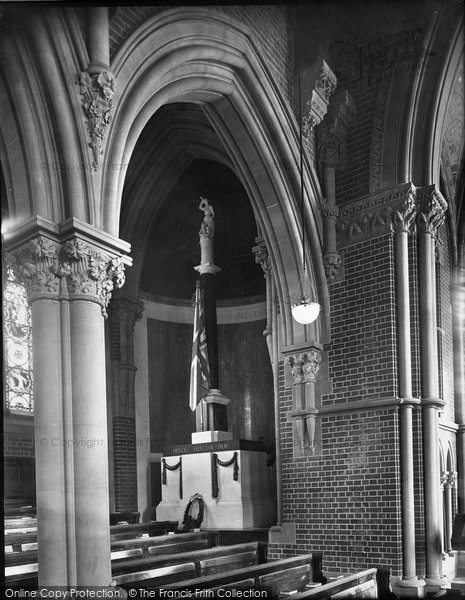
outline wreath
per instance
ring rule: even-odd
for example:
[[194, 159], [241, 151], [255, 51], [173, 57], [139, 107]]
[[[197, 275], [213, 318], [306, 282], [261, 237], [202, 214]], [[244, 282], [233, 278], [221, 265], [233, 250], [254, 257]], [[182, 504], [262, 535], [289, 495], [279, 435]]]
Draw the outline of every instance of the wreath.
[[[196, 493], [190, 499], [185, 510], [182, 524], [185, 530], [199, 529], [203, 520], [205, 505], [203, 498], [200, 494]], [[193, 515], [194, 507], [197, 507], [197, 515], [195, 518]]]

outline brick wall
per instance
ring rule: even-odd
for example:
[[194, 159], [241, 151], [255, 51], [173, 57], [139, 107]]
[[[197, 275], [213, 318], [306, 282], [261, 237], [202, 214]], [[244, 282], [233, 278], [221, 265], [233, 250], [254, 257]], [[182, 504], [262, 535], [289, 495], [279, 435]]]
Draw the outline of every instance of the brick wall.
[[363, 241], [344, 249], [344, 280], [333, 284], [331, 288], [331, 323], [332, 341], [326, 348], [329, 361], [329, 374], [333, 387], [332, 393], [322, 397], [322, 405], [346, 403], [353, 399], [361, 400], [365, 397], [392, 397], [397, 395], [397, 383], [395, 311], [395, 293], [393, 243], [391, 235], [385, 235], [381, 237]]
[[[237, 5], [211, 7], [212, 12], [224, 13], [249, 26], [253, 36], [253, 40], [257, 45], [268, 67], [285, 98], [290, 102], [292, 97], [293, 50], [292, 39], [292, 32], [285, 8], [278, 6], [267, 6], [253, 5], [249, 6]], [[129, 7], [120, 7], [110, 23], [110, 52], [112, 56], [124, 40], [136, 29], [154, 15], [167, 9], [163, 6], [131, 6]]]
[[401, 527], [398, 416], [396, 408], [349, 411], [333, 415], [323, 415], [321, 419], [321, 455], [310, 458], [293, 457], [292, 426], [288, 414], [292, 406], [292, 390], [284, 387], [283, 367], [281, 365], [280, 380], [280, 412], [281, 434], [283, 522], [296, 523], [296, 544], [270, 544], [270, 557], [275, 559], [313, 550], [324, 552], [324, 572], [346, 572], [382, 564], [390, 566], [393, 574], [400, 574]]

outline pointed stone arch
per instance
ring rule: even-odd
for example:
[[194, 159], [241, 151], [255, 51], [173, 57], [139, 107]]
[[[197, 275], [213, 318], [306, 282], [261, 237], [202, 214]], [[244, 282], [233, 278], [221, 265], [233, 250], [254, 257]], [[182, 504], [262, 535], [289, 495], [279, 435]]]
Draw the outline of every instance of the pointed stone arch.
[[[313, 167], [306, 161], [304, 172], [304, 185], [308, 201], [305, 213], [310, 271], [319, 298], [324, 308], [322, 318], [307, 330], [293, 322], [290, 312], [290, 299], [298, 295], [301, 260], [301, 225], [299, 215], [299, 156], [297, 123], [254, 45], [252, 34], [247, 27], [231, 18], [207, 8], [185, 7], [159, 13], [133, 33], [117, 52], [111, 66], [117, 82], [114, 104], [116, 108], [108, 136], [103, 176], [101, 225], [109, 234], [118, 235], [121, 198], [125, 178], [124, 165], [128, 164], [137, 140], [149, 119], [163, 105], [174, 102], [188, 102], [200, 105], [222, 143], [234, 169], [247, 192], [268, 248], [276, 277], [280, 302], [283, 312], [283, 338], [286, 345], [307, 339], [321, 340], [327, 336], [327, 288], [321, 257], [321, 224], [318, 209], [321, 192]], [[141, 206], [134, 206], [135, 211], [142, 210]]]

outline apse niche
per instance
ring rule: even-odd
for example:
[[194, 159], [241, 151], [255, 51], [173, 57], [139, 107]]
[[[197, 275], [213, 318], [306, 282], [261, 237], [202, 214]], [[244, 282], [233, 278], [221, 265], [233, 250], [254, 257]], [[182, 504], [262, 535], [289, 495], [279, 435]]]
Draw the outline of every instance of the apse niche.
[[141, 299], [145, 302], [147, 322], [151, 452], [163, 452], [165, 446], [190, 443], [195, 426], [194, 414], [188, 406], [189, 382], [193, 326], [193, 297], [198, 274], [194, 267], [200, 264], [199, 231], [203, 216], [199, 206], [201, 196], [207, 197], [215, 212], [214, 259], [221, 271], [216, 274], [218, 329], [219, 386], [223, 394], [231, 400], [228, 410], [229, 427], [235, 438], [262, 440], [273, 455], [274, 449], [274, 418], [273, 381], [268, 351], [263, 334], [266, 324], [265, 282], [262, 269], [256, 263], [252, 248], [256, 245], [257, 227], [252, 208], [246, 193], [238, 178], [227, 166], [210, 160], [195, 159], [183, 170], [157, 210], [145, 249], [140, 284]]

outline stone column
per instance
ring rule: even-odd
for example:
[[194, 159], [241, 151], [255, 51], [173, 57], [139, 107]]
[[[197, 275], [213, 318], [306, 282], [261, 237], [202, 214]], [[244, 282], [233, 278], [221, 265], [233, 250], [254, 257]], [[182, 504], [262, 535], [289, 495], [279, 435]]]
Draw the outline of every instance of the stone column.
[[65, 586], [78, 585], [107, 586], [111, 580], [108, 492], [108, 461], [103, 318], [114, 284], [123, 285], [124, 277], [120, 249], [128, 247], [107, 235], [105, 245], [100, 232], [74, 219], [60, 226], [45, 221], [31, 225], [28, 235], [15, 239], [14, 232], [5, 243], [13, 258], [17, 275], [25, 282], [32, 308], [36, 452], [39, 586]]
[[426, 565], [426, 585], [441, 585], [445, 582], [442, 576], [441, 532], [440, 497], [439, 447], [438, 428], [438, 410], [445, 404], [439, 397], [439, 385], [436, 325], [436, 288], [435, 265], [435, 237], [437, 230], [443, 221], [447, 204], [434, 186], [417, 189], [417, 200], [419, 211], [417, 222], [418, 228], [419, 272], [419, 293], [421, 340], [420, 353], [421, 365], [423, 448], [424, 472]]
[[261, 266], [264, 274], [266, 285], [267, 320], [266, 327], [263, 333], [266, 341], [271, 360], [273, 361], [272, 334], [273, 329], [272, 322], [272, 306], [273, 298], [272, 287], [273, 285], [271, 271], [271, 262], [268, 250], [262, 236], [258, 236], [255, 240], [257, 245], [252, 248], [255, 256], [255, 262]]
[[113, 442], [115, 497], [115, 511], [137, 511], [137, 445], [135, 419], [135, 403], [134, 388], [135, 376], [137, 369], [134, 363], [134, 328], [136, 321], [142, 317], [143, 303], [129, 298], [119, 297], [111, 301], [109, 309], [110, 333], [111, 367], [112, 372], [111, 393], [113, 420]]
[[412, 414], [413, 408], [419, 401], [412, 398], [411, 346], [409, 280], [408, 236], [416, 215], [415, 197], [413, 188], [407, 191], [405, 198], [393, 212], [393, 223], [395, 250], [397, 323], [398, 373], [399, 396], [401, 400], [399, 420], [400, 424], [400, 446], [401, 468], [402, 536], [403, 568], [402, 577], [399, 586], [417, 588], [424, 585], [424, 581], [419, 581], [416, 574], [415, 545], [415, 511], [414, 488], [414, 460]]
[[443, 479], [444, 491], [444, 498], [445, 508], [444, 512], [445, 516], [444, 523], [444, 532], [445, 544], [444, 551], [451, 554], [452, 550], [451, 542], [453, 523], [453, 512], [452, 491], [456, 483], [456, 473], [451, 472], [447, 472], [445, 478]]
[[97, 73], [103, 70], [108, 70], [110, 62], [109, 41], [109, 8], [106, 6], [96, 6], [88, 8], [88, 49], [90, 62], [88, 68], [88, 73]]
[[453, 329], [454, 369], [455, 418], [458, 428], [456, 440], [457, 450], [457, 484], [458, 513], [465, 513], [465, 355], [464, 351], [465, 347], [465, 269], [458, 267], [454, 283], [451, 290]]
[[286, 348], [282, 350], [285, 355], [285, 364], [289, 365], [293, 380], [293, 401], [294, 409], [291, 414], [295, 424], [296, 439], [297, 443], [294, 447], [300, 450], [301, 455], [314, 455], [315, 451], [317, 419], [318, 410], [316, 406], [315, 386], [316, 378], [322, 358], [322, 345], [312, 341], [311, 345], [299, 347], [290, 348]]
[[325, 197], [325, 201], [321, 204], [320, 208], [323, 218], [324, 227], [323, 244], [323, 262], [328, 283], [333, 283], [341, 265], [342, 261], [336, 246], [336, 222], [338, 215], [338, 209], [336, 205], [336, 185], [335, 181], [336, 173], [336, 168], [342, 166], [345, 161], [345, 155], [347, 128], [351, 126], [354, 118], [355, 108], [353, 100], [348, 92], [344, 91], [331, 99], [328, 112], [324, 120], [318, 127], [318, 156], [322, 171]]

